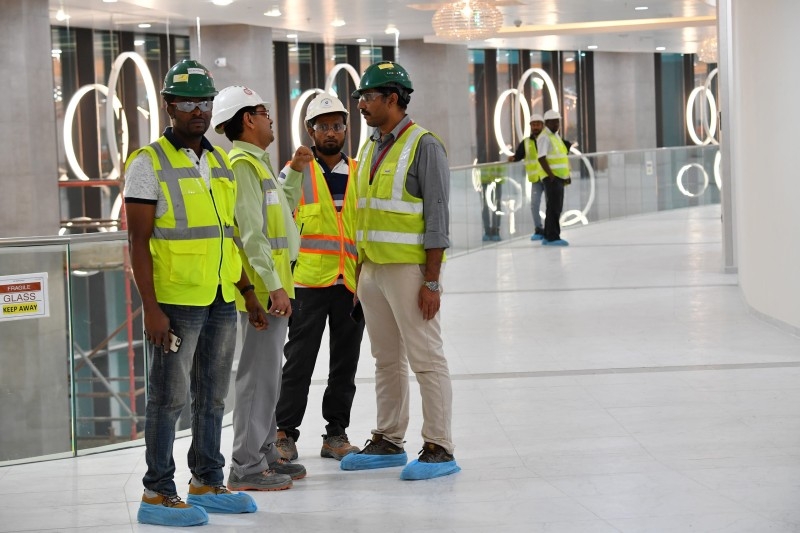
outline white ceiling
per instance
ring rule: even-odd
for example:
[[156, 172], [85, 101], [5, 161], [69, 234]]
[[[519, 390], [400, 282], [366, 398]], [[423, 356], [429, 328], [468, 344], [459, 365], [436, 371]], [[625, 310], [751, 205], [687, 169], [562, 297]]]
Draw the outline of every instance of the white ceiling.
[[[199, 18], [201, 40], [203, 25], [242, 24], [273, 27], [275, 40], [288, 40], [285, 35], [296, 33], [299, 41], [351, 44], [358, 38], [365, 38], [374, 45], [395, 45], [394, 36], [384, 32], [389, 24], [399, 30], [400, 50], [405, 39], [423, 39], [427, 42], [452, 42], [435, 36], [431, 22], [437, 2], [425, 2], [421, 0], [235, 0], [228, 6], [216, 6], [209, 0], [119, 0], [112, 4], [101, 0], [50, 0], [52, 24], [66, 24], [55, 19], [60, 8], [70, 17], [66, 23], [74, 26], [135, 31], [139, 22], [153, 25], [147, 32], [187, 34], [190, 27], [195, 27]], [[597, 51], [640, 52], [654, 53], [662, 45], [666, 52], [695, 53], [701, 40], [716, 35], [716, 0], [495, 0], [504, 18], [503, 26], [492, 41], [473, 41], [465, 44], [475, 48], [490, 48], [557, 50], [586, 50], [590, 45], [597, 46]], [[282, 13], [281, 17], [267, 17], [263, 13], [277, 6]], [[330, 24], [336, 17], [345, 20], [345, 26], [335, 27]], [[635, 6], [647, 6], [647, 10], [635, 10]]]

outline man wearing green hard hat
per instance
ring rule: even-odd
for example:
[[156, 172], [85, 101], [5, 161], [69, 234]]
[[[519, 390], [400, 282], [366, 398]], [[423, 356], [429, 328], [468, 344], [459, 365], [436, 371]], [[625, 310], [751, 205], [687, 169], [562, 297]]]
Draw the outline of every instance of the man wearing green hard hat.
[[[124, 192], [132, 272], [142, 300], [143, 318], [150, 358], [145, 433], [147, 471], [143, 479], [144, 491], [137, 518], [142, 523], [170, 526], [190, 526], [208, 523], [208, 513], [254, 513], [258, 507], [249, 495], [226, 490], [223, 471], [225, 461], [220, 451], [222, 418], [229, 385], [235, 344], [237, 315], [233, 297], [237, 289], [244, 294], [251, 324], [259, 330], [267, 327], [266, 314], [253, 293], [233, 239], [236, 184], [226, 152], [206, 140], [216, 90], [210, 72], [196, 60], [182, 60], [167, 72], [161, 93], [172, 124], [158, 140], [132, 154], [127, 161]], [[187, 462], [192, 475], [186, 504], [178, 496], [174, 479], [175, 465], [172, 454], [175, 426], [190, 391], [192, 398], [192, 439]]]
[[[385, 61], [370, 65], [364, 72], [358, 89], [352, 95], [368, 125], [375, 129], [361, 150], [356, 171], [358, 208], [356, 216], [357, 266], [357, 296], [361, 303], [376, 365], [377, 424], [363, 451], [343, 456], [340, 465], [344, 471], [403, 466], [400, 479], [420, 480], [453, 474], [461, 470], [455, 461], [452, 433], [452, 389], [447, 361], [443, 349], [440, 320], [441, 278], [445, 249], [449, 247], [449, 200], [450, 174], [444, 145], [438, 137], [413, 122], [406, 112], [414, 88], [408, 72], [397, 62]], [[415, 373], [422, 401], [422, 450], [418, 458], [408, 463], [403, 444], [409, 421], [409, 394], [408, 367]]]

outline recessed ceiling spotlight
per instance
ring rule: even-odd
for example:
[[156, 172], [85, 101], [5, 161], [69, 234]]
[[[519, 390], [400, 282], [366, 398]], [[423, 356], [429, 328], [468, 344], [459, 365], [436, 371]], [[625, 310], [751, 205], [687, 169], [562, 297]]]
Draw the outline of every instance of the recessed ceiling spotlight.
[[638, 6], [634, 8], [637, 11], [644, 11], [649, 9], [649, 7], [647, 6]]
[[266, 16], [271, 17], [278, 17], [282, 15], [281, 11], [280, 10], [277, 6], [273, 6], [273, 8], [263, 14]]
[[355, 42], [360, 43], [366, 43], [367, 41], [367, 39], [365, 38], [359, 38], [355, 40], [357, 41]]
[[56, 12], [55, 18], [59, 21], [63, 21], [62, 22], [67, 20], [71, 17], [63, 10], [65, 9], [61, 8]]
[[231, 4], [234, 0], [212, 0], [212, 3], [218, 6], [226, 6]]
[[665, 51], [666, 49], [666, 47], [662, 46], [658, 46], [657, 48], [656, 46], [656, 51]]
[[105, 3], [115, 3], [119, 0], [102, 0], [104, 4]]
[[295, 39], [299, 36], [296, 34], [291, 33], [293, 34], [288, 34], [287, 33], [286, 38], [293, 39]]
[[588, 44], [587, 49], [591, 50], [595, 50], [598, 49], [598, 45], [589, 45]]
[[339, 18], [335, 18], [331, 23], [332, 26], [337, 27], [341, 27], [345, 25], [346, 25], [346, 23], [343, 19]]
[[151, 24], [147, 23], [142, 23], [138, 24], [138, 26], [139, 28], [144, 29], [151, 28]]

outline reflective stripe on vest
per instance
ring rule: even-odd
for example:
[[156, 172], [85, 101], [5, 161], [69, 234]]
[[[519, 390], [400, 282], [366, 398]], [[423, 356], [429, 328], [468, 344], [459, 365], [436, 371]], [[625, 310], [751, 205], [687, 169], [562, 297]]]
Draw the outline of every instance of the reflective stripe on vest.
[[570, 174], [569, 163], [566, 147], [561, 138], [553, 133], [547, 128], [544, 133], [549, 137], [551, 147], [546, 156], [547, 161], [550, 168], [554, 175], [562, 179], [568, 178]]

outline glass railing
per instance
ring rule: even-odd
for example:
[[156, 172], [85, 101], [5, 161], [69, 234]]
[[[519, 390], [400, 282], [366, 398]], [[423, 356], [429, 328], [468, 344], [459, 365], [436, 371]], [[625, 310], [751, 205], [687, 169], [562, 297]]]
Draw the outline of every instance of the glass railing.
[[[687, 147], [570, 155], [571, 184], [565, 188], [564, 206], [561, 219], [562, 230], [568, 231], [570, 226], [578, 225], [671, 209], [716, 203], [720, 201], [719, 153], [717, 146]], [[531, 207], [531, 185], [527, 180], [523, 162], [493, 163], [451, 169], [451, 257], [496, 244], [496, 240], [486, 239], [497, 231], [501, 241], [531, 235], [534, 229]], [[544, 219], [545, 201], [543, 197], [539, 211]]]
[[[147, 367], [140, 302], [129, 273], [125, 231], [43, 238], [0, 239], [0, 299], [4, 300], [0, 320], [0, 425], [0, 465], [75, 455], [111, 448], [142, 444]], [[566, 189], [562, 223], [568, 232], [570, 226], [664, 210], [719, 202], [717, 147], [691, 147], [623, 152], [613, 152], [571, 156], [572, 182]], [[499, 236], [504, 240], [528, 236], [533, 232], [530, 186], [521, 163], [499, 163], [451, 169], [451, 257], [498, 243], [484, 240], [484, 214], [493, 214], [498, 218]], [[179, 422], [179, 428], [186, 433], [189, 423], [187, 410]], [[43, 286], [35, 287], [31, 280], [46, 280]]]

